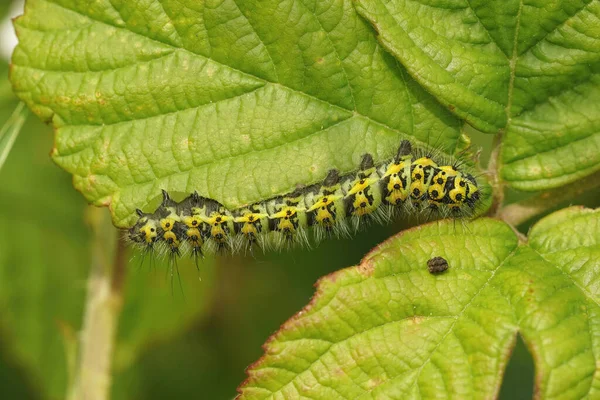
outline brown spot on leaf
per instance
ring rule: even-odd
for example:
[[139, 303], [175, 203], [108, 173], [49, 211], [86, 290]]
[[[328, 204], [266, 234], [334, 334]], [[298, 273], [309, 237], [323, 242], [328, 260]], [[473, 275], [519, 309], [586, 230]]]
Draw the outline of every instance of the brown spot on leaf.
[[356, 267], [359, 272], [363, 275], [368, 276], [372, 276], [375, 268], [374, 264], [371, 259], [367, 260], [363, 260], [361, 264]]
[[414, 325], [418, 325], [425, 321], [428, 318], [425, 316], [413, 315], [415, 316], [410, 317], [408, 321], [409, 323]]

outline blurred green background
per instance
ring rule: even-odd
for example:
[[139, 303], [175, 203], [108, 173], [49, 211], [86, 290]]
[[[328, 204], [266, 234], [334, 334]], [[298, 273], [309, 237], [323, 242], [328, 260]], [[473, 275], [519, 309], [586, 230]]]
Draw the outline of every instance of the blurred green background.
[[[165, 398], [232, 399], [236, 388], [245, 378], [244, 369], [262, 354], [261, 344], [287, 319], [307, 304], [314, 291], [313, 285], [319, 277], [336, 270], [357, 264], [372, 247], [416, 221], [411, 221], [383, 227], [374, 226], [353, 239], [328, 241], [316, 248], [250, 257], [220, 257], [202, 262], [199, 274], [191, 262], [183, 262], [179, 265], [183, 286], [172, 291], [166, 265], [159, 262], [141, 264], [139, 255], [130, 254], [126, 287], [126, 299], [120, 321], [114, 363], [112, 399], [161, 399]], [[48, 155], [52, 147], [52, 130], [30, 115], [0, 174], [0, 386], [3, 399], [55, 399], [64, 398], [71, 374], [78, 331], [81, 327], [87, 278], [91, 257], [91, 231], [86, 222], [91, 211], [80, 194], [73, 189], [70, 176], [53, 164]], [[501, 394], [504, 399], [528, 399], [532, 397], [533, 363], [523, 343], [519, 340], [509, 364]], [[7, 61], [0, 59], [0, 127], [6, 121], [18, 103], [9, 91]], [[482, 161], [485, 166], [491, 145], [491, 137], [471, 132], [475, 146], [483, 148]], [[598, 206], [598, 195], [589, 194], [573, 203]], [[8, 1], [0, 0], [0, 20], [6, 18]], [[518, 199], [523, 194], [510, 194], [510, 199]]]

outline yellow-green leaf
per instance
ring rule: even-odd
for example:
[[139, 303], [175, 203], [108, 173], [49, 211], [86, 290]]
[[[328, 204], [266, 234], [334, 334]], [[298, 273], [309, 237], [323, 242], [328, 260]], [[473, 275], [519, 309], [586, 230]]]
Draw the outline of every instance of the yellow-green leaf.
[[459, 122], [411, 79], [402, 67], [378, 45], [370, 26], [357, 15], [350, 0], [307, 1], [191, 0], [96, 1], [91, 4], [74, 0], [28, 0], [24, 16], [15, 22], [20, 42], [14, 54], [11, 78], [16, 93], [39, 117], [52, 122], [56, 130], [54, 160], [73, 175], [75, 186], [95, 205], [110, 205], [116, 226], [127, 226], [135, 220], [134, 208], [142, 208], [160, 194], [160, 190], [185, 193], [196, 191], [231, 208], [291, 191], [299, 184], [308, 184], [322, 180], [329, 169], [355, 170], [362, 154], [369, 151], [377, 159], [392, 156], [402, 138], [413, 138], [417, 143], [429, 142], [451, 154], [459, 144]]
[[[380, 245], [357, 266], [339, 271], [322, 279], [310, 304], [290, 320], [266, 343], [264, 356], [249, 368], [249, 379], [240, 386], [240, 399], [297, 399], [437, 398], [476, 399], [494, 398], [498, 393], [503, 373], [518, 333], [522, 335], [536, 362], [536, 390], [542, 399], [594, 398], [599, 395], [600, 379], [596, 367], [600, 359], [600, 311], [597, 282], [600, 242], [597, 234], [600, 224], [600, 212], [573, 208], [546, 217], [532, 229], [529, 244], [519, 243], [513, 231], [502, 222], [485, 218], [463, 225], [442, 221], [405, 231]], [[428, 271], [427, 261], [436, 255], [446, 258], [450, 269], [435, 276]]]
[[540, 190], [560, 186], [591, 174], [600, 168], [600, 76], [600, 3], [592, 0], [432, 0], [356, 0], [358, 11], [375, 26], [381, 43], [405, 66], [410, 74], [442, 103], [477, 129], [491, 133], [504, 132], [501, 174], [513, 187], [523, 190]]

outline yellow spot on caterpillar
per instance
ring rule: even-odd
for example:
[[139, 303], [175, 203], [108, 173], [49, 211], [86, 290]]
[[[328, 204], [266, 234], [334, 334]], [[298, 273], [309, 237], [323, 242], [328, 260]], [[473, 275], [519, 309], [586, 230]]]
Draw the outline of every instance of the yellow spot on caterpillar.
[[298, 226], [297, 207], [287, 206], [282, 208], [279, 212], [276, 213], [270, 218], [276, 221], [276, 230], [289, 234], [293, 234]]
[[222, 244], [226, 242], [228, 235], [228, 228], [227, 223], [233, 220], [233, 218], [221, 213], [215, 212], [209, 218], [204, 218], [204, 222], [206, 222], [210, 227], [210, 237], [218, 243]]
[[139, 232], [143, 235], [145, 243], [149, 244], [153, 243], [156, 239], [158, 234], [157, 233], [157, 229], [156, 224], [152, 221], [149, 220], [146, 224], [139, 229]]
[[465, 201], [467, 193], [467, 185], [465, 180], [459, 175], [454, 178], [454, 188], [449, 191], [449, 196], [452, 201], [458, 206], [459, 206]]
[[410, 193], [412, 198], [416, 200], [420, 200], [427, 194], [427, 190], [432, 178], [432, 171], [439, 166], [429, 157], [422, 157], [413, 162], [411, 177]]
[[433, 167], [437, 168], [438, 166], [431, 158], [427, 157], [421, 157], [413, 162], [413, 163], [416, 167], [417, 165], [422, 167], [423, 168], [429, 167]]
[[467, 182], [467, 190], [468, 188], [467, 198], [470, 199], [475, 200], [476, 198], [476, 193], [480, 191], [479, 190], [477, 186], [472, 182], [470, 180], [468, 181]]
[[199, 229], [197, 228], [191, 228], [186, 231], [186, 235], [188, 239], [189, 240], [195, 243], [200, 243], [201, 239], [201, 234]]
[[241, 225], [240, 233], [250, 242], [253, 242], [258, 236], [262, 230], [262, 225], [261, 220], [269, 215], [249, 211], [241, 216], [234, 219], [234, 222]]
[[192, 215], [194, 216], [184, 216], [182, 220], [185, 225], [190, 228], [199, 227], [202, 222], [201, 218], [197, 215]]
[[311, 212], [315, 212], [314, 220], [320, 225], [326, 228], [332, 228], [336, 221], [335, 210], [335, 201], [342, 197], [340, 196], [328, 195], [316, 199], [315, 204], [306, 211]]
[[352, 202], [352, 214], [358, 216], [363, 216], [371, 213], [375, 211], [379, 205], [379, 204], [374, 201], [373, 188], [368, 184], [366, 179], [364, 180], [360, 180], [352, 189], [349, 193], [354, 194], [354, 198]]
[[410, 162], [406, 161], [400, 161], [402, 162], [389, 164], [390, 165], [386, 171], [383, 178], [388, 178], [389, 180], [386, 186], [387, 192], [385, 199], [388, 203], [394, 205], [399, 204], [408, 198], [409, 192], [406, 186], [407, 181], [406, 176], [410, 170]]
[[347, 194], [350, 195], [359, 194], [357, 193], [363, 192], [369, 187], [373, 180], [365, 179], [359, 179], [352, 187], [348, 192]]
[[175, 249], [179, 247], [180, 243], [178, 239], [176, 234], [172, 231], [168, 231], [163, 234], [163, 238], [167, 244], [168, 244], [171, 249]]
[[176, 221], [172, 218], [163, 218], [165, 219], [161, 219], [160, 222], [161, 228], [165, 231], [171, 231], [173, 228]]

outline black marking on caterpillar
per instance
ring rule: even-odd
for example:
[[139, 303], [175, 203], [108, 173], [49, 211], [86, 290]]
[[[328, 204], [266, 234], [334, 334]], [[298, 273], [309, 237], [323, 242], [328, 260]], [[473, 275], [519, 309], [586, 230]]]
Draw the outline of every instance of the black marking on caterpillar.
[[436, 274], [441, 273], [445, 271], [449, 268], [448, 262], [442, 257], [437, 256], [432, 258], [427, 261], [427, 265], [430, 273], [432, 274]]
[[413, 149], [410, 141], [404, 140], [393, 158], [377, 165], [370, 154], [363, 154], [358, 171], [342, 175], [337, 169], [330, 170], [322, 183], [300, 188], [290, 193], [233, 210], [229, 210], [215, 200], [203, 197], [195, 192], [180, 202], [173, 201], [164, 189], [162, 203], [152, 214], [137, 210], [139, 220], [127, 232], [127, 239], [145, 252], [156, 250], [173, 258], [189, 254], [197, 261], [206, 253], [252, 252], [257, 246], [264, 250], [285, 248], [298, 244], [310, 245], [309, 227], [312, 227], [312, 238], [317, 242], [326, 238], [350, 236], [366, 224], [373, 222], [384, 223], [401, 214], [422, 214], [428, 217], [444, 217], [459, 218], [470, 217], [481, 201], [482, 194], [475, 177], [461, 168], [459, 164], [436, 162], [432, 154]]

